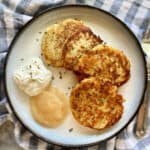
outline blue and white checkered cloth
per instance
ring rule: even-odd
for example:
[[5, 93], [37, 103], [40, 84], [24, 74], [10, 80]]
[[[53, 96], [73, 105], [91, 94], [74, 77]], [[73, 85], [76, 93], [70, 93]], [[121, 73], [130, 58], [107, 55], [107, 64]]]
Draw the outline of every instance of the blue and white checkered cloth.
[[[80, 3], [84, 4], [93, 5], [100, 8], [108, 11], [119, 18], [128, 25], [131, 30], [132, 30], [140, 41], [147, 25], [148, 20], [150, 17], [150, 0], [0, 0], [0, 106], [0, 124], [2, 124], [5, 120], [10, 119], [15, 123], [15, 130], [14, 132], [17, 143], [22, 147], [27, 150], [57, 150], [59, 149], [64, 150], [67, 148], [64, 148], [50, 144], [48, 144], [38, 139], [30, 133], [24, 129], [11, 113], [11, 109], [7, 115], [5, 109], [1, 105], [7, 104], [7, 100], [4, 93], [2, 79], [3, 81], [3, 65], [4, 59], [6, 54], [9, 49], [8, 48], [12, 40], [19, 29], [36, 14], [43, 10], [47, 8], [69, 4], [73, 4]], [[135, 119], [120, 133], [115, 137], [107, 141], [101, 142], [94, 146], [86, 148], [80, 148], [80, 150], [115, 150], [113, 149], [120, 150], [150, 150], [150, 109], [149, 111], [149, 125], [147, 135], [141, 139], [137, 139], [134, 133]]]

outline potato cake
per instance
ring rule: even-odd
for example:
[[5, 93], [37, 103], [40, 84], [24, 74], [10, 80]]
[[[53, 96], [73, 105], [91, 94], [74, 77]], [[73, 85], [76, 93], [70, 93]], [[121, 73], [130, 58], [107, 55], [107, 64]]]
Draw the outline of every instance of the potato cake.
[[59, 23], [51, 25], [51, 26], [47, 28], [46, 32], [44, 34], [42, 39], [42, 43], [41, 46], [43, 59], [46, 64], [51, 65], [55, 67], [61, 67], [63, 66], [62, 53], [65, 41], [75, 32], [84, 25], [82, 21], [77, 20], [73, 19], [67, 19]]
[[119, 86], [126, 82], [130, 77], [130, 63], [128, 59], [124, 54], [123, 52], [109, 46], [107, 46], [103, 44], [102, 44], [93, 48], [93, 51], [91, 51], [83, 55], [79, 60], [79, 62], [76, 68], [82, 74], [86, 74], [90, 76], [99, 76], [102, 78], [106, 78], [111, 80], [115, 85]]
[[73, 116], [79, 123], [87, 127], [93, 128], [99, 130], [100, 130], [104, 129], [113, 125], [121, 118], [123, 111], [123, 98], [121, 95], [117, 94], [117, 86], [113, 85], [112, 84], [109, 80], [96, 77], [91, 77], [83, 80], [72, 90], [70, 98], [70, 104]]
[[64, 63], [65, 68], [76, 71], [76, 64], [78, 63], [78, 59], [85, 53], [88, 51], [92, 50], [92, 48], [101, 43], [102, 43], [102, 40], [100, 38], [93, 34], [93, 32], [87, 27], [83, 27], [72, 35], [66, 42], [65, 46], [64, 47], [63, 53]]

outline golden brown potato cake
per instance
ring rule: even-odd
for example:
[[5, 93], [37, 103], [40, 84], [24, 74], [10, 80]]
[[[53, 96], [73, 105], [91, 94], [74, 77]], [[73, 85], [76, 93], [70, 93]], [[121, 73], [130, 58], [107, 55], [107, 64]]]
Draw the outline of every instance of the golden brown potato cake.
[[77, 20], [73, 19], [67, 19], [59, 23], [51, 25], [50, 28], [49, 26], [43, 36], [42, 41], [41, 47], [42, 51], [43, 60], [44, 60], [46, 64], [55, 66], [56, 67], [61, 67], [63, 66], [62, 53], [65, 41], [75, 32], [81, 27], [84, 26], [82, 21]]
[[113, 125], [121, 118], [123, 111], [123, 98], [121, 95], [117, 94], [117, 86], [113, 85], [110, 81], [105, 79], [101, 79], [97, 77], [91, 77], [81, 81], [80, 83], [76, 85], [76, 87], [72, 90], [70, 98], [70, 102], [72, 113], [75, 119], [81, 124], [87, 127], [93, 128], [99, 130], [100, 130], [104, 129]]
[[93, 34], [93, 33], [88, 27], [84, 27], [82, 28], [76, 32], [69, 38], [68, 39], [65, 44], [63, 52], [64, 64], [65, 68], [76, 71], [76, 64], [78, 63], [78, 59], [85, 53], [88, 51], [92, 50], [92, 48], [101, 43], [102, 43], [102, 40], [100, 38]]
[[109, 46], [107, 46], [103, 44], [102, 44], [93, 48], [93, 51], [91, 51], [83, 55], [79, 60], [79, 62], [77, 66], [77, 70], [81, 73], [86, 74], [90, 76], [99, 76], [102, 78], [106, 78], [111, 80], [113, 84], [119, 86], [126, 82], [130, 77], [130, 63], [128, 59], [124, 54], [123, 52]]

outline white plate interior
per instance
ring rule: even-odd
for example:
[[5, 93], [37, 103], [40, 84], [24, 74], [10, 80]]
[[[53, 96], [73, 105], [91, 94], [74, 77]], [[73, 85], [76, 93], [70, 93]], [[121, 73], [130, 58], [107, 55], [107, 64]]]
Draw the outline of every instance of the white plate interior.
[[[144, 61], [136, 41], [133, 37], [124, 26], [117, 21], [109, 15], [94, 9], [83, 7], [67, 7], [65, 8], [61, 8], [47, 13], [39, 17], [24, 30], [19, 36], [17, 40], [14, 44], [12, 48], [11, 53], [7, 62], [6, 71], [6, 84], [9, 97], [13, 107], [17, 115], [24, 124], [35, 133], [39, 136], [44, 138], [55, 143], [66, 145], [73, 145], [71, 146], [79, 145], [90, 144], [94, 142], [100, 141], [107, 138], [111, 136], [121, 129], [130, 119], [135, 112], [140, 102], [143, 93], [145, 80], [145, 72]], [[120, 121], [112, 127], [102, 132], [100, 132], [90, 129], [84, 127], [80, 125], [75, 121], [70, 113], [64, 123], [57, 128], [52, 129], [43, 127], [36, 123], [32, 117], [30, 112], [29, 101], [29, 97], [27, 96], [18, 89], [15, 84], [12, 77], [15, 70], [24, 62], [28, 59], [34, 57], [40, 57], [40, 47], [42, 34], [47, 27], [52, 24], [58, 21], [62, 20], [68, 18], [76, 18], [81, 19], [98, 35], [106, 42], [114, 47], [118, 48], [124, 51], [131, 63], [131, 77], [129, 81], [120, 88], [119, 92], [123, 95], [126, 100], [124, 103], [124, 112], [122, 117]], [[72, 86], [76, 83], [76, 79], [72, 72], [68, 71], [65, 75], [63, 80], [59, 79], [59, 71], [64, 72], [64, 69], [53, 69], [53, 72], [56, 79], [52, 84], [57, 87], [65, 93], [69, 93], [68, 90], [68, 86]], [[71, 128], [73, 128], [72, 132], [67, 131]], [[19, 60], [24, 57], [24, 61]]]

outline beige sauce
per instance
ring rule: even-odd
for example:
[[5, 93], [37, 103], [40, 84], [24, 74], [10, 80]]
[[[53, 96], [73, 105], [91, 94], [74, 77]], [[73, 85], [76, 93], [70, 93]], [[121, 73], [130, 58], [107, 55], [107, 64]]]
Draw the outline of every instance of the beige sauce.
[[57, 88], [51, 87], [50, 88], [44, 91], [38, 95], [36, 96], [31, 97], [30, 103], [31, 105], [31, 111], [34, 119], [39, 123], [44, 126], [49, 127], [56, 127], [62, 123], [66, 117], [68, 112], [68, 101], [66, 96], [60, 91]]

